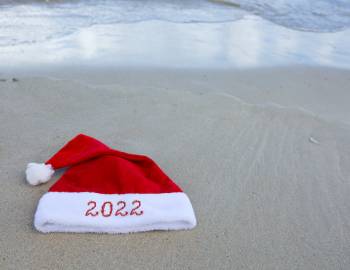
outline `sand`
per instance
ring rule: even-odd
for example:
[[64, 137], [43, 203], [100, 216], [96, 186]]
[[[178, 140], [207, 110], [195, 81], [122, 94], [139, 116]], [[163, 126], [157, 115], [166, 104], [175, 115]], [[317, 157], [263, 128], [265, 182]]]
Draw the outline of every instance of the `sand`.
[[[14, 73], [5, 75], [6, 81], [0, 81], [0, 205], [0, 269], [350, 269], [350, 115], [348, 86], [350, 77], [349, 72], [335, 69], [316, 69], [303, 67], [268, 70], [181, 71], [175, 70], [114, 70], [106, 71], [88, 70], [77, 72], [71, 69], [57, 73], [57, 77], [29, 76]], [[152, 232], [122, 235], [88, 234], [40, 234], [32, 227], [33, 217], [38, 200], [56, 179], [39, 187], [31, 187], [24, 182], [24, 171], [27, 161], [41, 162], [47, 159], [74, 135], [81, 132], [93, 136], [120, 150], [149, 155], [184, 189], [191, 199], [199, 224], [194, 230], [174, 232]], [[18, 81], [12, 82], [11, 77], [17, 77]]]

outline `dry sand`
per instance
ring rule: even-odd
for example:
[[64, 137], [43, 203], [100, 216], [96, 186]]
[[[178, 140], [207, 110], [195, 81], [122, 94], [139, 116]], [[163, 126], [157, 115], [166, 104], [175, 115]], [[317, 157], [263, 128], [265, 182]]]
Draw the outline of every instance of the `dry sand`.
[[[68, 76], [70, 69], [61, 79], [18, 76], [19, 81], [0, 81], [0, 205], [0, 269], [350, 269], [350, 133], [348, 100], [349, 72], [323, 69], [286, 69], [270, 71], [229, 71], [221, 72], [137, 71], [83, 72]], [[40, 234], [33, 229], [33, 216], [38, 200], [53, 182], [37, 187], [28, 186], [23, 179], [26, 162], [46, 160], [68, 140], [79, 132], [93, 136], [120, 150], [150, 155], [191, 197], [199, 225], [194, 230], [175, 232], [153, 232], [124, 235], [82, 234]], [[273, 102], [289, 107], [256, 104]]]

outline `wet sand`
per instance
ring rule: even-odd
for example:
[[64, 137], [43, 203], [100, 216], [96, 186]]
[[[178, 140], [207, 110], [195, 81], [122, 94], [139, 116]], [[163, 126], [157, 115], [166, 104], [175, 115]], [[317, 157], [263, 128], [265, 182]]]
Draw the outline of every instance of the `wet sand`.
[[[0, 81], [0, 180], [1, 184], [0, 195], [0, 269], [348, 269], [350, 265], [350, 132], [348, 99], [349, 71], [317, 68], [298, 68], [214, 71], [202, 69], [198, 71], [161, 70], [109, 70], [93, 69], [76, 71], [72, 69], [36, 77], [18, 73], [2, 75], [5, 81]], [[181, 186], [191, 199], [199, 224], [194, 230], [175, 232], [152, 232], [122, 235], [86, 234], [40, 234], [34, 230], [32, 223], [37, 201], [57, 178], [39, 187], [31, 187], [24, 182], [24, 170], [27, 162], [44, 162], [69, 139], [81, 132], [93, 136], [120, 150], [149, 155]]]

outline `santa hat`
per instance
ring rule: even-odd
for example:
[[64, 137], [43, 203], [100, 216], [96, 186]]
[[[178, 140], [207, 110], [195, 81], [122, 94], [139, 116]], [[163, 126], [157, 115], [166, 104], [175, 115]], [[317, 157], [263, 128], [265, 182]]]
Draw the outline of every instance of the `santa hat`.
[[63, 175], [40, 200], [35, 214], [34, 223], [36, 229], [42, 232], [87, 232], [122, 233], [155, 230], [171, 230], [190, 229], [196, 226], [196, 220], [190, 200], [184, 192], [159, 168], [155, 162], [146, 156], [126, 153], [112, 149], [94, 138], [80, 134], [69, 142], [44, 164], [29, 163], [26, 172], [27, 181], [33, 185], [47, 182], [57, 169], [68, 167]]

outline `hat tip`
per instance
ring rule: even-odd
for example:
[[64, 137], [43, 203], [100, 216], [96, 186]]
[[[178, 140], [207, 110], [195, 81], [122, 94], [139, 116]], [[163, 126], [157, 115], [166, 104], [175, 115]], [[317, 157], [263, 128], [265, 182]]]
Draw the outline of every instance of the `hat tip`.
[[26, 179], [29, 184], [34, 186], [39, 185], [39, 184], [48, 182], [53, 174], [54, 174], [54, 169], [53, 169], [51, 164], [39, 163], [30, 163], [27, 165], [26, 174]]

